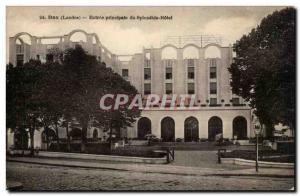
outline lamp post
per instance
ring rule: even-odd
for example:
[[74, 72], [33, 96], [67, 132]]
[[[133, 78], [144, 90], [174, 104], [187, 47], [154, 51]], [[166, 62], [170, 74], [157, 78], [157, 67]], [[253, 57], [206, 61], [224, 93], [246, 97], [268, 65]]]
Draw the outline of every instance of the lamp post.
[[256, 162], [255, 166], [256, 168], [256, 172], [258, 172], [258, 135], [260, 134], [256, 133]]
[[256, 139], [256, 155], [255, 164], [256, 172], [258, 172], [258, 139], [259, 135], [262, 131], [263, 127], [259, 122], [260, 121], [256, 120], [254, 128]]
[[258, 150], [259, 152], [258, 147], [258, 138], [261, 133], [262, 133], [265, 128], [265, 125], [264, 124], [260, 124], [257, 126], [255, 126], [256, 143], [256, 172], [258, 172], [258, 158], [259, 156], [258, 153], [259, 155]]

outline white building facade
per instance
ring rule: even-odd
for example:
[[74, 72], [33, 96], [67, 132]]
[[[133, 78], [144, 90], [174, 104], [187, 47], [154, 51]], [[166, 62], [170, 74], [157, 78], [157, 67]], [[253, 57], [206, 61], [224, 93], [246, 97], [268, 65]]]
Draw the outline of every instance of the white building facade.
[[[250, 137], [254, 137], [251, 108], [243, 99], [233, 94], [230, 85], [230, 74], [228, 70], [233, 58], [233, 52], [231, 46], [224, 47], [217, 41], [202, 36], [195, 41], [182, 41], [178, 44], [171, 43], [167, 43], [158, 48], [145, 48], [139, 53], [131, 55], [116, 55], [109, 51], [101, 42], [97, 35], [93, 33], [88, 33], [80, 29], [72, 31], [68, 34], [61, 36], [40, 37], [31, 35], [27, 33], [20, 33], [9, 39], [9, 61], [14, 65], [19, 65], [31, 59], [40, 59], [42, 62], [51, 57], [47, 56], [50, 49], [57, 48], [63, 51], [67, 48], [73, 47], [79, 43], [89, 54], [94, 55], [108, 66], [121, 75], [127, 80], [145, 97], [150, 94], [156, 94], [160, 96], [167, 95], [181, 95], [196, 96], [195, 108], [180, 109], [176, 107], [174, 109], [168, 108], [153, 107], [147, 110], [143, 110], [141, 116], [133, 126], [121, 130], [119, 137], [135, 138], [144, 139], [146, 134], [151, 133], [162, 139], [162, 141], [174, 141], [179, 138], [187, 142], [202, 139], [208, 139], [213, 140], [217, 134], [222, 133], [224, 138], [228, 138], [245, 139]], [[107, 137], [100, 129], [91, 127], [87, 136], [100, 138]], [[75, 41], [71, 38], [77, 34], [81, 34], [81, 39]], [[61, 138], [66, 137], [63, 128], [59, 133]], [[40, 135], [35, 137], [42, 137], [42, 129]], [[26, 43], [23, 37], [27, 37]], [[50, 39], [52, 42], [48, 43]]]

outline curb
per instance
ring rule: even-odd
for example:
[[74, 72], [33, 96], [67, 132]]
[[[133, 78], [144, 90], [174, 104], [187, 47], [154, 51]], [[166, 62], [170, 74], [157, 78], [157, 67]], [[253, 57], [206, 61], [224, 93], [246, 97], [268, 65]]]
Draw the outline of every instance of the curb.
[[71, 153], [53, 152], [49, 152], [41, 151], [37, 156], [37, 157], [56, 158], [65, 158], [91, 160], [110, 161], [121, 162], [140, 163], [159, 164], [163, 164], [167, 163], [167, 161], [166, 157], [156, 158], [136, 157], [125, 156], [107, 155], [83, 154], [85, 153]]
[[[289, 169], [293, 169], [294, 167], [294, 163], [282, 163], [274, 162], [258, 161], [259, 167], [268, 168], [278, 168]], [[221, 158], [221, 163], [228, 164], [245, 165], [251, 166], [255, 166], [255, 162], [254, 160], [250, 160], [237, 158]]]
[[263, 177], [278, 178], [293, 178], [296, 176], [292, 175], [286, 175], [270, 174], [262, 174], [258, 173], [250, 174], [229, 174], [223, 173], [225, 174], [213, 174], [203, 175], [206, 176], [225, 176], [223, 177], [230, 176], [242, 176], [255, 177], [253, 176], [258, 177]]

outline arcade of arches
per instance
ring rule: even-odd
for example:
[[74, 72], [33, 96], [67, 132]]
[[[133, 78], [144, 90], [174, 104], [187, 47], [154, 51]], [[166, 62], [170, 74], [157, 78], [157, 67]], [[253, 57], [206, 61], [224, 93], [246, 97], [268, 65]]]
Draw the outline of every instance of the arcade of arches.
[[[184, 122], [184, 141], [189, 142], [198, 141], [199, 139], [199, 124], [197, 118], [191, 116], [186, 118]], [[175, 122], [173, 118], [169, 117], [166, 117], [161, 120], [160, 126], [161, 130], [161, 137], [162, 141], [166, 142], [170, 142], [175, 141]], [[232, 124], [232, 138], [238, 140], [247, 138], [247, 119], [241, 116], [238, 116], [233, 119]], [[209, 119], [207, 124], [208, 126], [208, 140], [212, 141], [216, 139], [216, 136], [223, 133], [223, 124], [222, 119], [216, 116], [214, 116]], [[138, 139], [145, 139], [145, 136], [152, 133], [151, 126], [151, 121], [148, 117], [143, 117], [138, 120], [137, 127], [137, 133]]]

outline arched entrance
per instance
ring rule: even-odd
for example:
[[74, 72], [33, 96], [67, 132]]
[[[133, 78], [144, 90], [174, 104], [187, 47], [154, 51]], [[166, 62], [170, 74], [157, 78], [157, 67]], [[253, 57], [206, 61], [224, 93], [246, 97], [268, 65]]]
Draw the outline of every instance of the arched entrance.
[[53, 141], [56, 139], [56, 134], [54, 130], [49, 128], [48, 128], [43, 131], [41, 137], [42, 135], [42, 142], [45, 143]]
[[71, 132], [70, 133], [71, 140], [81, 140], [82, 133], [81, 129], [77, 128], [72, 128]]
[[21, 128], [17, 129], [14, 133], [14, 148], [17, 149], [28, 149], [28, 134], [26, 130]]
[[216, 117], [211, 117], [209, 121], [208, 122], [208, 139], [211, 141], [215, 140], [216, 135], [221, 134], [219, 133], [223, 133], [222, 120], [218, 117], [214, 116]]
[[198, 141], [199, 137], [199, 127], [198, 120], [194, 117], [190, 117], [186, 118], [184, 126], [184, 141], [187, 142]]
[[[49, 128], [46, 128], [42, 133], [41, 135], [42, 139], [41, 137], [44, 148], [45, 146], [47, 151], [48, 149], [49, 151], [49, 146], [51, 145], [52, 141], [55, 141], [57, 139], [56, 134], [54, 130]], [[46, 143], [46, 147], [45, 145]]]
[[236, 139], [246, 139], [247, 137], [247, 121], [244, 117], [240, 116], [239, 116], [235, 118], [234, 117], [233, 124], [233, 138], [236, 137]]
[[98, 138], [98, 131], [99, 130], [95, 129], [93, 131], [93, 139], [97, 140]]
[[171, 142], [175, 141], [175, 124], [174, 120], [170, 117], [166, 117], [162, 119], [161, 124], [161, 137], [163, 142]]
[[141, 139], [147, 139], [144, 137], [148, 134], [151, 134], [151, 121], [150, 119], [146, 117], [143, 117], [139, 119], [138, 124], [138, 138]]

